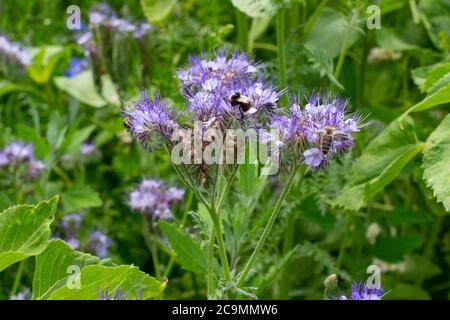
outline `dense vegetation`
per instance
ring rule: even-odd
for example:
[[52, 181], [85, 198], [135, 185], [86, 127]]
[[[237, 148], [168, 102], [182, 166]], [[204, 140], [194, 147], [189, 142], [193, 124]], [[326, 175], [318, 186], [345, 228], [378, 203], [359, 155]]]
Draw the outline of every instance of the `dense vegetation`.
[[[450, 295], [450, 115], [450, 3], [445, 0], [310, 0], [205, 0], [77, 1], [82, 24], [77, 26], [78, 11], [71, 1], [0, 1], [0, 262], [0, 299], [199, 299], [214, 298], [319, 299], [340, 297], [398, 299], [448, 299]], [[280, 147], [279, 171], [265, 176], [262, 161], [237, 165], [179, 165], [172, 162], [170, 137], [177, 128], [191, 134], [197, 119], [204, 130], [237, 128], [278, 129], [280, 139], [259, 137]], [[380, 271], [382, 288], [367, 295], [361, 284]], [[249, 141], [243, 151], [248, 161], [252, 150]]]

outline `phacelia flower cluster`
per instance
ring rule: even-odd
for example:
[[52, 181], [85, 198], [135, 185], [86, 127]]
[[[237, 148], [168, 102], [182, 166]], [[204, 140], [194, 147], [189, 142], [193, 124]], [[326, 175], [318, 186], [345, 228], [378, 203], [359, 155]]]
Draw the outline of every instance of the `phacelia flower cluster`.
[[[278, 91], [270, 81], [266, 81], [260, 64], [237, 51], [229, 55], [224, 50], [220, 50], [211, 57], [205, 54], [199, 57], [194, 56], [190, 57], [188, 67], [177, 71], [181, 93], [186, 100], [187, 112], [177, 114], [170, 104], [157, 94], [151, 100], [144, 92], [139, 99], [131, 103], [123, 113], [126, 127], [145, 147], [155, 141], [164, 142], [171, 153], [183, 140], [182, 150], [190, 152], [181, 168], [186, 171], [186, 175], [194, 175], [203, 187], [214, 180], [211, 162], [204, 155], [210, 146], [218, 144], [225, 146], [217, 152], [221, 155], [215, 159], [228, 159], [228, 151], [238, 152], [243, 149], [236, 134], [229, 137], [229, 129], [254, 129], [257, 142], [270, 145], [268, 149], [271, 157], [281, 154], [281, 161], [286, 168], [305, 165], [313, 172], [328, 167], [332, 158], [350, 151], [354, 143], [353, 133], [361, 129], [361, 118], [357, 115], [349, 112], [348, 101], [335, 97], [329, 97], [318, 94], [312, 94], [303, 105], [299, 99], [293, 99], [288, 110], [278, 107], [279, 98], [285, 91]], [[219, 131], [219, 135], [214, 136], [209, 133], [210, 129]], [[239, 159], [233, 155], [230, 159]]]
[[112, 244], [112, 240], [104, 233], [98, 229], [90, 232], [88, 239], [87, 249], [98, 257], [100, 258], [104, 258], [108, 256], [108, 251], [110, 247]]
[[16, 170], [23, 174], [24, 177], [31, 180], [38, 178], [41, 173], [46, 167], [44, 162], [35, 159], [33, 155], [34, 146], [21, 141], [14, 141], [3, 148], [0, 152], [0, 169], [2, 168], [7, 170], [11, 169]]
[[232, 122], [236, 117], [240, 120], [250, 117], [254, 117], [257, 112], [264, 111], [271, 113], [275, 110], [278, 99], [284, 92], [280, 92], [269, 82], [265, 81], [260, 65], [246, 55], [236, 51], [228, 58], [225, 50], [220, 50], [212, 59], [208, 59], [206, 55], [200, 57], [190, 56], [188, 68], [178, 70], [178, 77], [180, 81], [180, 89], [187, 101], [187, 107], [195, 114], [195, 119], [208, 124], [215, 120], [227, 128], [231, 126]]
[[80, 242], [78, 237], [78, 233], [80, 229], [83, 218], [82, 214], [77, 213], [68, 214], [64, 215], [60, 223], [64, 233], [65, 242], [69, 244], [73, 249], [78, 249], [80, 246]]
[[279, 146], [286, 146], [291, 150], [296, 150], [303, 156], [304, 162], [310, 170], [315, 171], [329, 166], [332, 156], [349, 152], [353, 145], [353, 139], [352, 134], [361, 128], [360, 124], [361, 120], [359, 116], [348, 112], [348, 102], [339, 98], [329, 98], [321, 97], [320, 94], [313, 94], [308, 100], [306, 104], [302, 109], [295, 98], [288, 113], [284, 115], [273, 115], [271, 126], [278, 130], [279, 142]]
[[77, 43], [85, 50], [86, 55], [90, 57], [95, 77], [96, 83], [100, 88], [102, 75], [109, 74], [120, 93], [130, 84], [128, 75], [133, 74], [139, 74], [139, 78], [143, 82], [138, 85], [146, 85], [148, 74], [148, 36], [154, 28], [154, 26], [144, 21], [133, 22], [130, 18], [120, 16], [110, 7], [106, 3], [96, 5], [88, 14], [89, 19], [87, 31], [77, 35], [76, 38]]
[[30, 64], [31, 60], [31, 56], [28, 48], [23, 47], [20, 43], [9, 40], [6, 36], [0, 35], [0, 70], [5, 69], [5, 73], [7, 73], [9, 77], [13, 74], [19, 74], [23, 71], [26, 66]]
[[150, 217], [155, 220], [158, 219], [170, 219], [173, 217], [171, 209], [173, 202], [182, 200], [184, 194], [184, 190], [174, 187], [168, 187], [161, 181], [154, 179], [150, 179], [144, 178], [135, 189], [129, 195], [129, 204], [132, 209]]
[[332, 298], [332, 300], [381, 300], [383, 296], [385, 290], [381, 287], [377, 288], [370, 288], [364, 283], [353, 283], [351, 288], [350, 297], [348, 297], [344, 295], [340, 295], [337, 297]]

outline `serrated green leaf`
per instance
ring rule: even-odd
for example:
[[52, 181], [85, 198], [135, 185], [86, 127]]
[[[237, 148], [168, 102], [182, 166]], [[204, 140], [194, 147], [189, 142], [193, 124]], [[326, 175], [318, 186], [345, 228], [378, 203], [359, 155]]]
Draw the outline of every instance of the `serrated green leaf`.
[[54, 82], [57, 87], [77, 99], [81, 102], [90, 106], [99, 108], [105, 106], [106, 102], [102, 97], [97, 91], [94, 81], [93, 75], [91, 70], [86, 70], [72, 77], [59, 76], [54, 78]]
[[50, 300], [98, 300], [98, 293], [107, 290], [110, 294], [119, 290], [124, 294], [127, 293], [128, 299], [136, 299], [138, 296], [145, 300], [157, 296], [166, 288], [166, 282], [161, 282], [139, 270], [138, 267], [126, 265], [111, 267], [96, 265], [90, 265], [83, 268], [73, 283], [77, 283], [79, 278], [80, 288], [66, 285], [53, 291], [48, 298]]
[[341, 194], [330, 202], [336, 206], [341, 206], [351, 210], [359, 210], [369, 200], [380, 191], [395, 178], [410, 160], [422, 151], [424, 144], [416, 140], [414, 123], [411, 117], [406, 116], [395, 120], [377, 137], [371, 141], [361, 156], [355, 162], [350, 171], [349, 179]]
[[450, 84], [449, 84], [442, 87], [438, 90], [432, 94], [428, 96], [420, 102], [415, 105], [408, 110], [407, 112], [415, 112], [427, 110], [436, 106], [450, 102]]
[[434, 196], [437, 198], [437, 201], [442, 202], [447, 211], [450, 211], [450, 142], [450, 115], [447, 115], [438, 127], [432, 133], [427, 140], [424, 151], [423, 162], [424, 174], [424, 178], [429, 186], [433, 189]]
[[439, 88], [435, 87], [438, 81], [445, 76], [449, 74], [450, 74], [450, 63], [445, 63], [447, 64], [441, 64], [433, 68], [428, 72], [427, 77], [424, 84], [424, 91], [429, 92], [434, 86], [435, 88], [434, 92], [441, 88]]
[[71, 212], [83, 209], [94, 207], [98, 207], [102, 205], [102, 201], [97, 192], [96, 192], [90, 187], [86, 185], [79, 186], [75, 186], [70, 189], [66, 191], [62, 194], [62, 202], [64, 206], [64, 212]]
[[65, 282], [71, 274], [67, 267], [76, 266], [80, 269], [88, 265], [101, 263], [100, 259], [89, 254], [76, 251], [69, 246], [68, 244], [61, 240], [52, 240], [43, 252], [36, 256], [36, 264], [33, 282], [33, 286], [32, 299], [44, 299], [50, 295], [52, 291], [65, 285]]
[[20, 205], [9, 208], [0, 213], [0, 271], [1, 271], [13, 264], [28, 257], [36, 255], [44, 251], [48, 244], [48, 239], [50, 235], [50, 225], [53, 220], [59, 198], [60, 197], [56, 196], [48, 201], [43, 201], [34, 206], [32, 205]]
[[159, 223], [161, 230], [168, 240], [171, 246], [177, 255], [177, 258], [182, 267], [190, 271], [197, 272], [207, 272], [207, 251], [202, 249], [199, 243], [196, 242], [190, 235], [183, 231], [173, 224], [161, 220]]

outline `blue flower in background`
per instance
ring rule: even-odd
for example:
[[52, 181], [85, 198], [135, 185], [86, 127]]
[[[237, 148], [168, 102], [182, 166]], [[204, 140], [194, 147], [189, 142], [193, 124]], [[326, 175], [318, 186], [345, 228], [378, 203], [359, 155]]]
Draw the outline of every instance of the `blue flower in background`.
[[68, 77], [72, 77], [80, 73], [85, 70], [89, 68], [89, 63], [87, 59], [83, 58], [71, 58], [69, 62], [69, 68], [64, 71], [64, 75]]

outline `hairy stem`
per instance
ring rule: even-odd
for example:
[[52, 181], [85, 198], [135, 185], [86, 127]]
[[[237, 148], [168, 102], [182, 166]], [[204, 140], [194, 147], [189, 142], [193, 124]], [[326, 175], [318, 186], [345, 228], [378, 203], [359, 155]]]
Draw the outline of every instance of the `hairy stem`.
[[220, 217], [214, 205], [208, 208], [211, 216], [215, 231], [218, 244], [219, 252], [224, 276], [227, 281], [231, 281], [232, 279], [229, 265], [225, 247], [223, 239], [222, 229], [221, 224]]
[[336, 80], [339, 80], [339, 76], [340, 76], [345, 59], [347, 53], [350, 40], [352, 32], [356, 25], [357, 20], [359, 15], [359, 10], [360, 9], [356, 8], [353, 11], [353, 15], [342, 45], [340, 52], [339, 58], [336, 66], [334, 76]]
[[214, 285], [214, 272], [213, 268], [214, 258], [215, 235], [215, 231], [213, 226], [210, 232], [210, 234], [208, 250], [208, 277], [207, 288], [208, 292], [207, 295], [208, 299], [210, 299], [215, 290]]
[[298, 171], [298, 167], [293, 168], [287, 181], [277, 202], [271, 214], [268, 222], [254, 250], [247, 263], [238, 280], [237, 285], [238, 287], [242, 285], [246, 278], [256, 258], [263, 246], [271, 230], [281, 208], [290, 190], [294, 180], [295, 176]]
[[281, 84], [281, 89], [285, 89], [287, 85], [286, 74], [286, 63], [285, 40], [285, 9], [281, 7], [278, 11], [276, 15], [276, 35], [278, 52], [279, 70], [279, 76]]
[[14, 295], [17, 291], [19, 287], [23, 273], [25, 262], [25, 260], [22, 260], [19, 264], [18, 268], [13, 285], [11, 292], [11, 295]]

